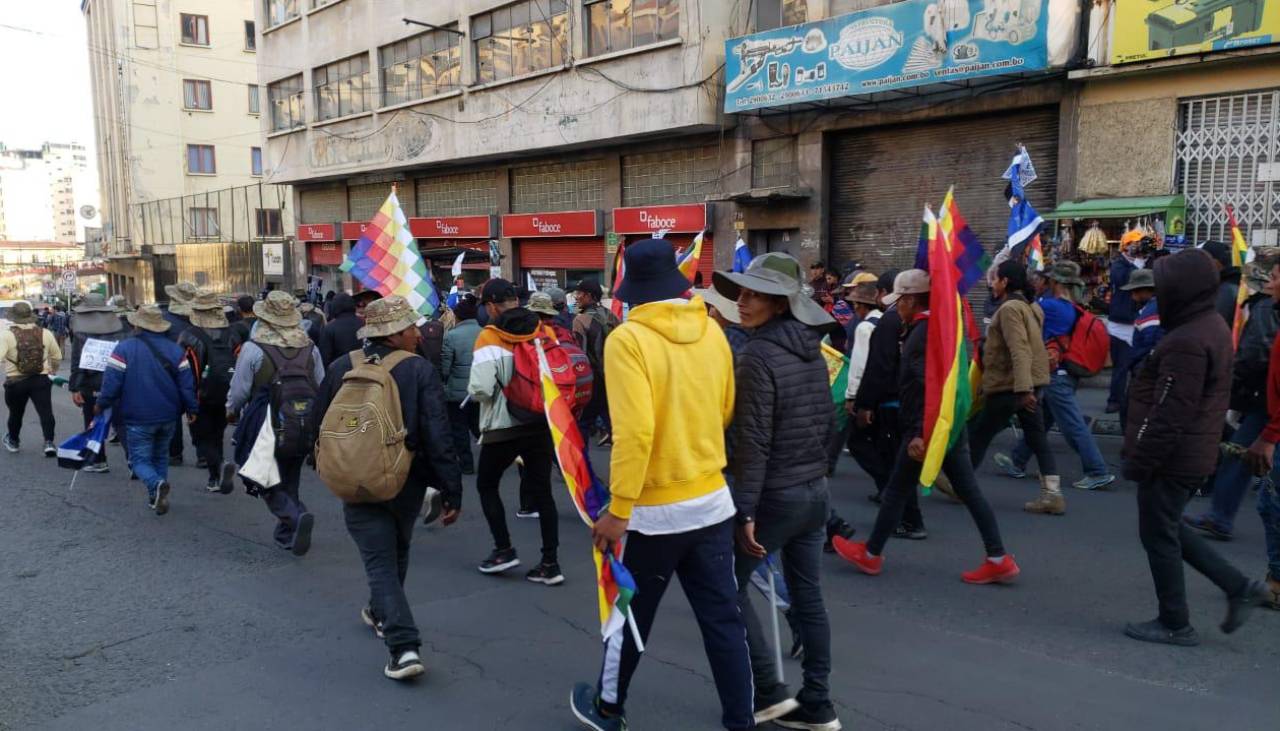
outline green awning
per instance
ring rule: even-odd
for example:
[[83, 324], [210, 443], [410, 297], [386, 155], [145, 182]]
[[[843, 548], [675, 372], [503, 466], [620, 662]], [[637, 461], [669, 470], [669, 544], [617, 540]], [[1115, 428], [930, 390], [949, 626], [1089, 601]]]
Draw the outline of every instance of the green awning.
[[1107, 218], [1111, 219], [1135, 217], [1176, 210], [1180, 214], [1185, 208], [1185, 198], [1181, 195], [1167, 196], [1137, 197], [1091, 199], [1062, 203], [1056, 210], [1042, 217], [1047, 220], [1068, 219]]

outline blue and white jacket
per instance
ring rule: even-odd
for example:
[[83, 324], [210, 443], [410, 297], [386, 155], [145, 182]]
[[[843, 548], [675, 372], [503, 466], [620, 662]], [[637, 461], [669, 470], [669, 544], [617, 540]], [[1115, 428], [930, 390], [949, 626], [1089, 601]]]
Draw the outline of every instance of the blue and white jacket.
[[[117, 344], [108, 360], [97, 404], [104, 410], [115, 407], [125, 424], [147, 425], [173, 422], [183, 414], [194, 415], [198, 409], [193, 376], [183, 350], [165, 335], [144, 331]], [[147, 347], [148, 343], [174, 366], [176, 380]]]

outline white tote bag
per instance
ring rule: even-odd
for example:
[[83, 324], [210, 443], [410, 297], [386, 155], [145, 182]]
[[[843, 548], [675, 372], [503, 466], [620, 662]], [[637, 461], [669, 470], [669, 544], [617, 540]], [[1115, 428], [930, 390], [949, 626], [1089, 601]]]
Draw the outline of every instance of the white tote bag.
[[239, 471], [241, 476], [265, 488], [272, 488], [282, 482], [275, 456], [275, 437], [270, 406], [268, 405], [265, 419], [252, 447], [249, 458]]

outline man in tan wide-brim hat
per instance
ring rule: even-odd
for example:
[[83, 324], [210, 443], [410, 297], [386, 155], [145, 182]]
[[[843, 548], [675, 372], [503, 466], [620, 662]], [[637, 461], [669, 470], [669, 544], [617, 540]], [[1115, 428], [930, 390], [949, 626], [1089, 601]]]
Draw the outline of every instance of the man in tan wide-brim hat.
[[[253, 309], [257, 321], [249, 341], [241, 346], [226, 401], [226, 415], [229, 423], [237, 424], [234, 441], [237, 445], [235, 462], [243, 467], [264, 423], [273, 383], [278, 372], [292, 373], [303, 379], [310, 378], [314, 388], [324, 377], [324, 367], [319, 351], [301, 328], [296, 299], [286, 292], [273, 289], [265, 299], [254, 304]], [[295, 431], [286, 423], [276, 449], [276, 454], [281, 483], [269, 488], [245, 479], [249, 491], [262, 497], [277, 520], [274, 536], [277, 545], [300, 557], [309, 550], [314, 518], [299, 498], [299, 486], [302, 467], [313, 444], [291, 443], [289, 435]], [[290, 390], [306, 391], [305, 384], [292, 376], [285, 379]], [[304, 395], [287, 397], [288, 402], [310, 405], [312, 400]], [[318, 424], [317, 420], [309, 419], [309, 423]], [[285, 419], [294, 419], [286, 413]]]
[[233, 462], [224, 462], [223, 446], [225, 429], [227, 425], [225, 403], [235, 360], [230, 331], [221, 300], [212, 289], [200, 288], [189, 302], [191, 326], [179, 336], [178, 342], [195, 358], [197, 395], [199, 403], [199, 413], [190, 430], [199, 460], [208, 471], [206, 491], [228, 494], [232, 491], [236, 466]]
[[[116, 308], [102, 293], [90, 292], [74, 307], [70, 322], [72, 337], [70, 364], [71, 368], [68, 386], [74, 404], [82, 410], [84, 429], [88, 428], [93, 418], [98, 394], [102, 389], [103, 371], [99, 370], [101, 354], [130, 335], [130, 330]], [[82, 472], [101, 473], [110, 471], [105, 449], [82, 468]], [[83, 355], [88, 344], [94, 356], [85, 361]], [[116, 433], [123, 433], [122, 423], [117, 418]]]
[[170, 314], [189, 319], [192, 311], [190, 305], [193, 299], [197, 296], [198, 288], [193, 282], [183, 281], [173, 285], [166, 285], [164, 289], [169, 298], [167, 310]]
[[[343, 503], [345, 524], [363, 559], [371, 594], [369, 604], [361, 610], [361, 619], [383, 638], [391, 655], [383, 671], [388, 678], [402, 680], [421, 675], [424, 669], [418, 652], [422, 641], [403, 587], [413, 528], [431, 485], [438, 487], [444, 526], [457, 520], [461, 503], [461, 467], [453, 451], [442, 380], [429, 360], [415, 356], [420, 335], [417, 323], [421, 317], [403, 297], [393, 295], [370, 303], [364, 311], [364, 324], [357, 335], [368, 342], [361, 351], [342, 354], [329, 367], [317, 400], [317, 423], [323, 422], [325, 413], [342, 387], [344, 376], [353, 369], [352, 354], [384, 363], [397, 386], [407, 445], [414, 455], [408, 479], [396, 498], [380, 503]], [[320, 451], [327, 449], [322, 438]]]
[[56, 456], [56, 449], [53, 443], [56, 427], [51, 401], [51, 376], [57, 373], [63, 355], [56, 338], [51, 332], [38, 324], [34, 310], [28, 301], [18, 301], [11, 307], [8, 316], [10, 326], [0, 329], [0, 359], [4, 364], [5, 373], [4, 392], [8, 413], [7, 430], [3, 438], [3, 444], [9, 452], [18, 452], [20, 443], [20, 434], [27, 402], [31, 402], [39, 415], [44, 439], [44, 453], [46, 457]]

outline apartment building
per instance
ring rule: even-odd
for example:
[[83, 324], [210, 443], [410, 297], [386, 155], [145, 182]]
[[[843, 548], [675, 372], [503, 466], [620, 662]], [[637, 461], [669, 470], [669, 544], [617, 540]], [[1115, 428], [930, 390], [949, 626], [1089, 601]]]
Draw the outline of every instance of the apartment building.
[[99, 226], [97, 184], [89, 174], [85, 147], [79, 144], [46, 142], [38, 149], [13, 149], [0, 144], [0, 240], [56, 241], [86, 243], [85, 228]]
[[103, 226], [112, 293], [124, 293], [135, 301], [151, 299], [180, 274], [184, 246], [193, 242], [240, 244], [232, 259], [244, 259], [244, 248], [283, 238], [286, 214], [275, 190], [261, 190], [271, 179], [271, 167], [263, 152], [260, 117], [264, 101], [258, 82], [257, 44], [260, 38], [252, 0], [82, 0], [81, 8], [87, 24], [93, 100], [103, 204]]

